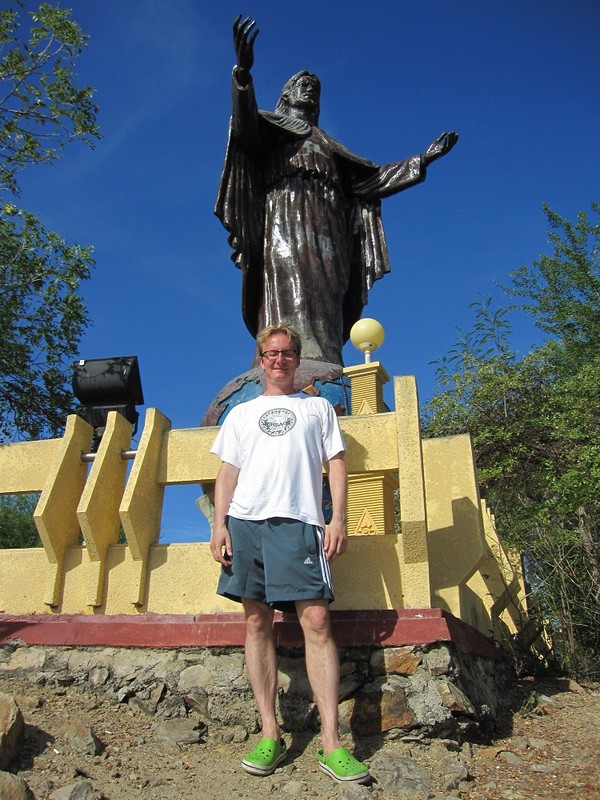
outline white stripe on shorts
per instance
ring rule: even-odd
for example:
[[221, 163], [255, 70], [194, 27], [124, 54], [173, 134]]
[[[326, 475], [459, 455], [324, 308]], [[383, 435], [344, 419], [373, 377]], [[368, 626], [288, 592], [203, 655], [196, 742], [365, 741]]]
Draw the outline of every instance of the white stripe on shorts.
[[323, 581], [328, 588], [333, 591], [333, 586], [332, 581], [330, 564], [327, 560], [324, 550], [324, 536], [323, 529], [318, 526], [314, 526], [319, 543], [319, 563]]

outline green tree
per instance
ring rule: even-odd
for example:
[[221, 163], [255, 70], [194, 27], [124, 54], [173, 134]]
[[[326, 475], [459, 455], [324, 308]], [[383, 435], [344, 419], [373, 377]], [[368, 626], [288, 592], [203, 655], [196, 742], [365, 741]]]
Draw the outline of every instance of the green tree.
[[551, 227], [548, 240], [553, 246], [553, 254], [543, 255], [531, 266], [522, 266], [511, 274], [513, 283], [509, 290], [514, 296], [523, 298], [522, 308], [533, 316], [538, 327], [561, 343], [570, 359], [576, 358], [583, 360], [597, 355], [600, 338], [600, 203], [591, 202], [591, 213], [596, 221], [591, 221], [587, 212], [581, 210], [576, 222], [565, 220], [547, 206], [542, 206]]
[[9, 438], [16, 436], [37, 437], [59, 433], [73, 404], [68, 384], [71, 362], [88, 321], [84, 303], [78, 292], [81, 281], [88, 279], [93, 262], [90, 248], [67, 244], [60, 235], [47, 229], [35, 215], [17, 207], [19, 193], [18, 174], [27, 166], [55, 162], [69, 142], [79, 140], [91, 145], [99, 135], [91, 89], [75, 85], [76, 64], [88, 39], [70, 17], [70, 11], [43, 2], [36, 11], [27, 11], [21, 0], [13, 0], [0, 13], [0, 202], [0, 317], [3, 321], [0, 336], [0, 437]]
[[[495, 511], [501, 535], [508, 545], [518, 547], [524, 554], [528, 576], [547, 618], [555, 625], [557, 650], [565, 666], [575, 675], [597, 675], [600, 670], [600, 501], [598, 497], [600, 470], [600, 226], [582, 212], [574, 225], [547, 208], [553, 254], [541, 256], [531, 267], [522, 267], [511, 274], [511, 290], [547, 337], [543, 345], [519, 359], [510, 346], [509, 308], [492, 312], [490, 300], [475, 304], [474, 330], [460, 336], [454, 348], [437, 364], [438, 390], [426, 409], [425, 430], [431, 436], [468, 431], [472, 435], [482, 490]], [[599, 216], [600, 208], [592, 203], [592, 215]]]
[[26, 495], [12, 495], [0, 496], [0, 549], [9, 548], [25, 548], [42, 546], [33, 518], [33, 514], [38, 500], [38, 495], [24, 494]]

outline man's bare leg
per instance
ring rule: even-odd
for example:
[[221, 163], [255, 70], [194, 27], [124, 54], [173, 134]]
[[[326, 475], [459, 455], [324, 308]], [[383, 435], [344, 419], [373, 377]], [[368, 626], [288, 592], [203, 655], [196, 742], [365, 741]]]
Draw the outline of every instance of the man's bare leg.
[[279, 741], [280, 731], [276, 715], [277, 671], [277, 657], [273, 634], [273, 610], [265, 604], [247, 599], [243, 599], [246, 622], [245, 658], [252, 688], [261, 718], [262, 736]]
[[307, 673], [319, 712], [321, 721], [321, 735], [325, 757], [341, 746], [338, 729], [339, 675], [339, 657], [337, 647], [331, 634], [328, 601], [312, 600], [310, 601], [296, 601], [297, 614], [304, 633]]

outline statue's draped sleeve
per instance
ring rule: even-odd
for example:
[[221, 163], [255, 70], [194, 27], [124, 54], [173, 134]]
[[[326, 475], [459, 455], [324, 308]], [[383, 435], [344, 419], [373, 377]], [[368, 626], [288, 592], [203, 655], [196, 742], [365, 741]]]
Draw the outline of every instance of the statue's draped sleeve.
[[350, 173], [349, 192], [351, 199], [349, 227], [350, 242], [350, 280], [344, 303], [344, 341], [348, 340], [352, 326], [361, 317], [363, 308], [368, 303], [368, 293], [375, 281], [390, 271], [389, 256], [381, 216], [381, 199], [399, 192], [424, 180], [426, 173], [420, 154], [406, 160], [379, 167], [369, 162], [369, 169], [363, 169], [360, 159], [336, 142], [332, 143], [341, 150], [340, 154], [347, 158]]

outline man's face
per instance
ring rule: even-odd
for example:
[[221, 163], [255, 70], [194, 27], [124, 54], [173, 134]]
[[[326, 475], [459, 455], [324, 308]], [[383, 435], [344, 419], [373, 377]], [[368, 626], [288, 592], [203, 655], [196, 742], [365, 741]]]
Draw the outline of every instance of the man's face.
[[311, 75], [301, 75], [294, 83], [289, 93], [288, 98], [289, 105], [294, 108], [305, 108], [318, 109], [320, 98], [320, 90], [319, 83]]
[[262, 353], [267, 353], [271, 351], [278, 351], [274, 358], [262, 355], [260, 359], [260, 364], [265, 373], [265, 377], [268, 383], [272, 384], [281, 388], [289, 387], [290, 389], [293, 385], [294, 376], [300, 362], [298, 355], [286, 356], [280, 351], [295, 351], [295, 347], [289, 338], [284, 333], [276, 333], [267, 339], [262, 348]]

